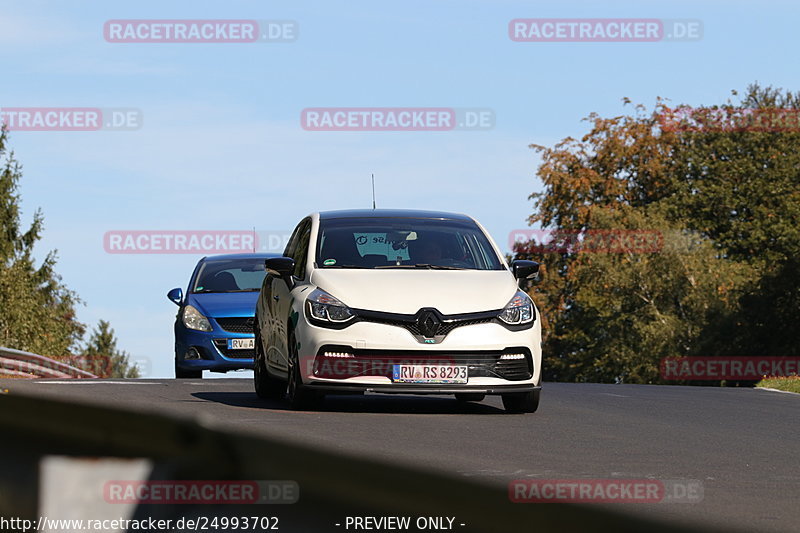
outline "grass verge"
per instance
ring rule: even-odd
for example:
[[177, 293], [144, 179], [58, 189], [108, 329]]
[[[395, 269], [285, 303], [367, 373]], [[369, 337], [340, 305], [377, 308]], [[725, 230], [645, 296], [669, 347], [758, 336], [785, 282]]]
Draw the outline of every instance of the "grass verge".
[[755, 386], [759, 387], [771, 388], [791, 392], [800, 393], [800, 376], [790, 376], [788, 377], [769, 377], [762, 380]]

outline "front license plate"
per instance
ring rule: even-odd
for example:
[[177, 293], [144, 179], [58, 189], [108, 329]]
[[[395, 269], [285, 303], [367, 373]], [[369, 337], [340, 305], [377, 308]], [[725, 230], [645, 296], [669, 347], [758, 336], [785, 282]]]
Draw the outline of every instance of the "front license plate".
[[233, 339], [227, 339], [227, 345], [228, 349], [234, 350], [247, 349], [254, 349], [254, 338], [237, 338]]
[[393, 382], [404, 383], [443, 383], [466, 384], [468, 381], [468, 367], [455, 365], [393, 365]]

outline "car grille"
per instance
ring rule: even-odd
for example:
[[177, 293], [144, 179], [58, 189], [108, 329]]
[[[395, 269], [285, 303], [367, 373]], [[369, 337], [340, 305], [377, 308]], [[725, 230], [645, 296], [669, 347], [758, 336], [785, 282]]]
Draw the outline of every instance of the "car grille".
[[[493, 322], [495, 318], [491, 317], [462, 320], [455, 320], [451, 322], [446, 322], [441, 325], [437, 331], [437, 335], [441, 335], [443, 336], [449, 334], [454, 328], [465, 326]], [[408, 324], [402, 324], [402, 326], [409, 330], [414, 335], [422, 335], [421, 331], [416, 323], [412, 323]]]
[[229, 317], [227, 318], [215, 318], [216, 321], [223, 330], [236, 333], [245, 333], [254, 334], [254, 319], [251, 317]]
[[216, 347], [225, 357], [233, 359], [253, 359], [256, 351], [252, 349], [235, 349], [237, 350], [228, 349], [227, 344], [227, 339], [214, 339], [213, 341]]
[[[468, 366], [468, 377], [494, 377], [514, 381], [530, 379], [533, 373], [532, 357], [528, 349], [522, 347], [507, 349], [502, 352], [494, 351], [447, 352], [415, 351], [355, 350], [349, 347], [339, 346], [324, 346], [319, 351], [314, 362], [314, 375], [321, 378], [338, 379], [360, 376], [377, 376], [392, 377], [393, 365], [398, 364], [461, 365]], [[501, 359], [502, 354], [523, 354], [525, 358], [515, 359]], [[326, 357], [325, 352], [337, 354], [349, 353], [354, 357]]]
[[[418, 317], [419, 313], [410, 315], [361, 310], [356, 310], [358, 320], [395, 326], [404, 328], [419, 338], [424, 336], [419, 326]], [[458, 327], [495, 322], [499, 311], [482, 312], [459, 315], [443, 315], [435, 311], [440, 323], [434, 336], [442, 338]]]

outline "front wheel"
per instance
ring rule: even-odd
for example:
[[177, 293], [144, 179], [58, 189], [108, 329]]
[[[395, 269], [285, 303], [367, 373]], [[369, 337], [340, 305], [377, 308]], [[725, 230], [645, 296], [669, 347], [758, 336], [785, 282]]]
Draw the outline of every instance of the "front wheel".
[[509, 412], [514, 413], [531, 413], [536, 412], [539, 402], [541, 389], [537, 389], [532, 391], [524, 393], [511, 393], [502, 395], [502, 400], [504, 408]]
[[255, 344], [254, 367], [254, 381], [255, 391], [258, 397], [264, 399], [268, 399], [279, 400], [285, 389], [283, 382], [269, 375], [266, 365], [266, 359], [263, 353], [263, 348], [260, 339], [260, 335], [256, 332]]
[[305, 386], [302, 381], [296, 339], [293, 331], [288, 338], [288, 381], [286, 387], [286, 396], [291, 408], [295, 410], [305, 410], [313, 408], [321, 402], [322, 396]]

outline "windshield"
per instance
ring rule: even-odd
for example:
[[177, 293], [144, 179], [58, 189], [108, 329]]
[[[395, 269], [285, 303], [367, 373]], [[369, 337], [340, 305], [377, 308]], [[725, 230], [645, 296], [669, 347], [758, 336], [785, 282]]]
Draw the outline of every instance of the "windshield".
[[371, 218], [346, 218], [321, 220], [318, 241], [316, 261], [317, 268], [343, 268], [396, 269], [405, 268], [471, 270], [500, 270], [505, 268], [487, 238], [478, 226], [472, 221], [412, 218]]
[[258, 291], [266, 274], [263, 258], [244, 258], [242, 259], [210, 260], [203, 263], [197, 276], [192, 292], [197, 293], [210, 293], [241, 292]]

